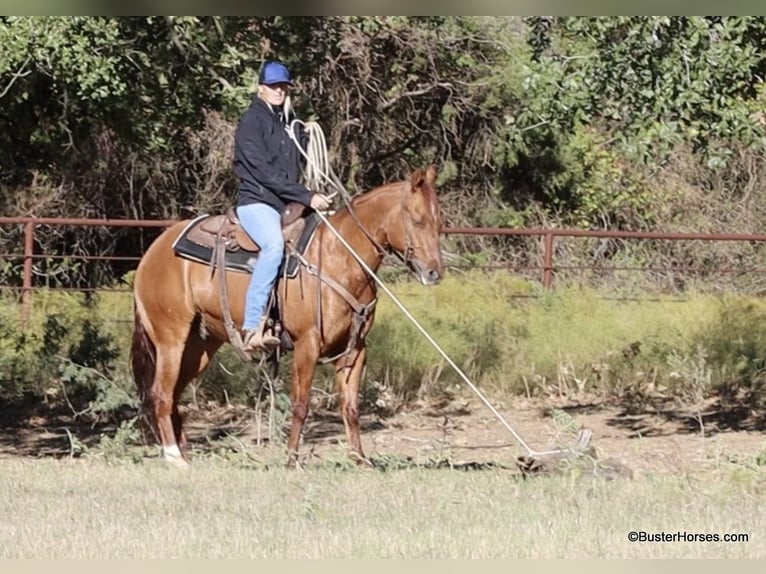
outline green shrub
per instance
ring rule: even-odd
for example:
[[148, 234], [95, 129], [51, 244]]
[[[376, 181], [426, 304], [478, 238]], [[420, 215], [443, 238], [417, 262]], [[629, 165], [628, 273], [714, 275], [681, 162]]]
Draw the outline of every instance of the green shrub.
[[[409, 280], [389, 280], [389, 285], [411, 314], [470, 379], [483, 390], [503, 396], [523, 394], [533, 396], [596, 394], [638, 408], [652, 397], [663, 397], [691, 406], [717, 394], [723, 399], [746, 398], [760, 405], [766, 364], [762, 351], [766, 346], [766, 304], [755, 298], [688, 294], [685, 299], [620, 300], [615, 292], [604, 293], [583, 287], [563, 287], [545, 292], [537, 282], [526, 282], [505, 273], [472, 272], [449, 274], [441, 284], [427, 289]], [[36, 294], [28, 329], [21, 329], [19, 303], [8, 297], [0, 308], [0, 401], [7, 403], [23, 399], [47, 403], [65, 402], [78, 413], [103, 418], [124, 416], [136, 408], [136, 388], [129, 371], [129, 351], [133, 325], [131, 295], [111, 293], [89, 297], [50, 292]], [[368, 337], [368, 362], [362, 389], [363, 410], [371, 413], [385, 396], [401, 404], [424, 396], [450, 393], [464, 385], [461, 378], [385, 294], [381, 293], [374, 327]], [[204, 407], [210, 403], [239, 405], [268, 410], [272, 419], [284, 422], [289, 418], [290, 354], [282, 356], [273, 380], [270, 365], [244, 364], [226, 344], [182, 399]], [[313, 398], [322, 398], [326, 407], [334, 408], [337, 402], [331, 365], [316, 369]]]
[[[426, 288], [412, 282], [394, 284], [392, 291], [413, 316], [452, 360], [470, 377], [493, 372], [501, 365], [509, 349], [502, 347], [507, 334], [523, 334], [524, 329], [517, 315], [512, 312], [512, 297], [527, 296], [538, 287], [500, 274], [488, 277], [478, 271], [464, 274], [448, 276], [440, 285]], [[369, 348], [367, 378], [381, 383], [396, 395], [407, 400], [424, 393], [442, 391], [451, 385], [460, 383], [461, 379], [436, 350], [385, 294], [381, 294], [374, 327], [367, 339]]]
[[110, 324], [105, 318], [115, 310], [108, 295], [102, 300], [100, 296], [89, 297], [79, 294], [56, 292], [35, 292], [27, 326], [21, 324], [21, 308], [13, 298], [4, 298], [0, 313], [0, 401], [12, 403], [24, 397], [49, 402], [63, 401], [77, 413], [107, 414], [123, 406], [135, 406], [134, 392], [127, 367], [127, 350], [129, 346], [129, 333], [124, 329], [125, 324]]

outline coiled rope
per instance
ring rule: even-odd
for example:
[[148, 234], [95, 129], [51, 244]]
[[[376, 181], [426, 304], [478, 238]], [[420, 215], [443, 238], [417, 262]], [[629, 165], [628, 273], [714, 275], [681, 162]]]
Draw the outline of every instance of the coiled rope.
[[[298, 119], [293, 119], [287, 129], [289, 135], [306, 161], [306, 166], [304, 172], [305, 184], [309, 189], [322, 193], [332, 200], [339, 192], [347, 203], [350, 199], [350, 195], [330, 166], [325, 135], [320, 125], [315, 122], [305, 123]], [[308, 147], [305, 152], [297, 139], [295, 128], [296, 124], [301, 124], [309, 137]], [[327, 192], [328, 187], [334, 191]]]

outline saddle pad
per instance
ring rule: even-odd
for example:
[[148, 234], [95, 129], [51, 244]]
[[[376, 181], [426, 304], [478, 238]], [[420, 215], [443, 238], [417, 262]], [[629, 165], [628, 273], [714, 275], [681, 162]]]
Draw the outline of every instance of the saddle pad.
[[[190, 221], [172, 245], [174, 252], [181, 257], [204, 264], [210, 264], [213, 249], [208, 246], [198, 244], [188, 238], [188, 233], [196, 224], [205, 219], [212, 216], [206, 213]], [[240, 249], [233, 251], [226, 249], [224, 263], [226, 270], [250, 274], [257, 259], [258, 253]], [[296, 252], [303, 254], [310, 244], [320, 219], [313, 211], [306, 219], [306, 223], [296, 246]], [[300, 263], [296, 257], [289, 255], [286, 262], [287, 268], [287, 277], [291, 278], [297, 275]]]
[[[204, 264], [210, 264], [213, 249], [208, 246], [199, 244], [189, 239], [188, 236], [190, 230], [203, 220], [212, 216], [209, 214], [204, 214], [190, 221], [172, 245], [174, 252], [181, 257]], [[253, 265], [257, 258], [257, 254], [248, 251], [238, 250], [233, 252], [227, 249], [225, 255], [225, 266], [228, 270], [245, 273], [251, 273]]]

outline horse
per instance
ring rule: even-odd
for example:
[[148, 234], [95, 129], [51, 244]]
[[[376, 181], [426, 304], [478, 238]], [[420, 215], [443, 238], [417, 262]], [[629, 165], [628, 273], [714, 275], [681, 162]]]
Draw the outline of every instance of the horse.
[[[309, 394], [318, 362], [332, 362], [339, 395], [339, 405], [351, 457], [361, 464], [369, 464], [360, 440], [359, 415], [359, 392], [366, 359], [365, 339], [373, 324], [378, 285], [328, 225], [332, 226], [374, 274], [388, 253], [397, 256], [422, 285], [438, 284], [444, 273], [440, 241], [442, 216], [435, 186], [436, 169], [433, 165], [413, 170], [407, 180], [382, 185], [353, 197], [346, 205], [319, 222], [294, 276], [279, 275], [272, 294], [280, 302], [283, 351], [292, 351], [290, 391], [291, 424], [287, 441], [288, 467], [297, 464], [300, 438], [309, 410]], [[177, 255], [173, 247], [190, 220], [175, 222], [156, 238], [140, 260], [133, 280], [134, 330], [131, 348], [131, 365], [144, 415], [161, 447], [162, 458], [183, 467], [190, 461], [188, 440], [179, 411], [179, 399], [186, 386], [205, 369], [222, 344], [232, 341], [231, 321], [241, 327], [249, 275]], [[221, 293], [229, 295], [230, 307]]]

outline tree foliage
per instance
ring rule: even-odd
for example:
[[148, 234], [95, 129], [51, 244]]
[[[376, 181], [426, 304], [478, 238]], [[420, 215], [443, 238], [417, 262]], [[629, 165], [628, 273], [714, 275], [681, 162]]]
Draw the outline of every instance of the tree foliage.
[[[702, 166], [724, 170], [740, 146], [753, 146], [762, 151], [765, 142], [762, 118], [764, 57], [761, 48], [766, 36], [766, 24], [762, 18], [642, 17], [599, 18], [536, 18], [529, 19], [531, 60], [522, 72], [524, 111], [516, 119], [506, 141], [509, 155], [523, 158], [514, 165], [526, 171], [532, 162], [547, 165], [532, 182], [551, 205], [576, 216], [576, 222], [587, 226], [604, 219], [611, 224], [623, 223], [637, 225], [636, 217], [653, 222], [658, 208], [655, 190], [648, 181], [622, 181], [626, 162], [637, 162], [650, 172], [661, 167], [680, 146], [688, 145]], [[615, 219], [626, 206], [632, 218]], [[528, 134], [524, 130], [537, 122], [543, 125]], [[629, 180], [641, 174], [635, 168]]]
[[[440, 165], [443, 202], [449, 223], [512, 226], [555, 224], [613, 228], [674, 227], [686, 201], [701, 208], [691, 219], [702, 227], [734, 222], [751, 232], [760, 230], [759, 171], [751, 168], [763, 155], [766, 21], [760, 17], [534, 17], [525, 19], [497, 17], [3, 17], [0, 22], [0, 210], [7, 214], [109, 217], [171, 218], [224, 208], [232, 202], [237, 184], [231, 173], [232, 134], [238, 117], [246, 106], [262, 59], [273, 57], [285, 60], [298, 78], [296, 101], [301, 117], [319, 119], [327, 135], [335, 170], [354, 192], [407, 175], [410, 168], [432, 161]], [[145, 248], [148, 238], [79, 231], [41, 239], [40, 250], [135, 254]], [[705, 208], [705, 199], [715, 199], [717, 211]], [[490, 247], [465, 242], [462, 250]]]

